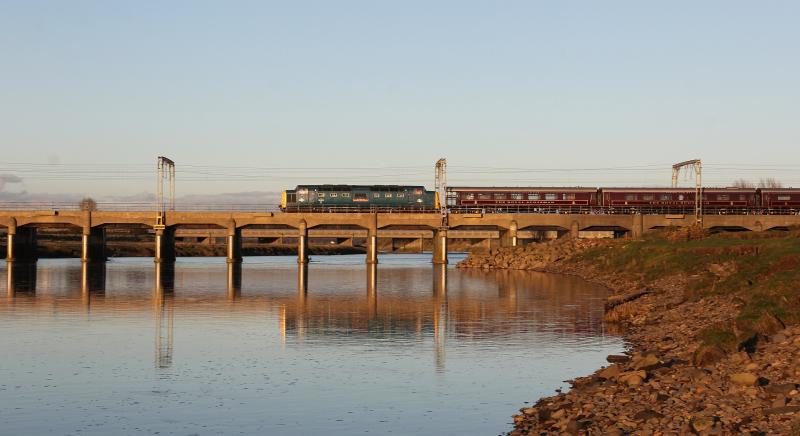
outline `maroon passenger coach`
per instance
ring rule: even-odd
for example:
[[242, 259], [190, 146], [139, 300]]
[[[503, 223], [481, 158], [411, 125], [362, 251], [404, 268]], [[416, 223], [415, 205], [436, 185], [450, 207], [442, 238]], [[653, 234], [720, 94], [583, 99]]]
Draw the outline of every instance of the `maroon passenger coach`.
[[775, 213], [779, 214], [792, 213], [792, 214], [800, 212], [800, 188], [764, 188], [759, 189], [760, 201], [760, 206], [764, 213]]
[[593, 207], [597, 206], [597, 188], [536, 187], [448, 187], [447, 198], [447, 205], [450, 209], [457, 210], [490, 209], [533, 211], [588, 210]]
[[[688, 188], [600, 188], [600, 205], [611, 213], [628, 213], [640, 211], [647, 213], [686, 213], [694, 210], [696, 197], [696, 189]], [[748, 188], [704, 188], [703, 193], [703, 209], [710, 213], [744, 213], [756, 207], [756, 190]]]

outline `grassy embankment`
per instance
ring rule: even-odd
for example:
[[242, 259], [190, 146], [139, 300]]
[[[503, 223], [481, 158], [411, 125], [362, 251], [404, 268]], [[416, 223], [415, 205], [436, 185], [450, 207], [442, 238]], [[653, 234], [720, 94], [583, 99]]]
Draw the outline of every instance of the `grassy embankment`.
[[574, 260], [593, 264], [599, 270], [648, 287], [657, 281], [670, 277], [681, 278], [685, 300], [696, 300], [713, 295], [726, 295], [733, 298], [739, 309], [732, 319], [698, 332], [698, 338], [704, 343], [694, 358], [703, 360], [749, 347], [761, 335], [768, 335], [788, 325], [800, 323], [800, 228], [788, 232], [738, 233], [692, 236], [691, 231], [670, 230], [646, 236], [643, 240], [595, 247], [578, 254]]

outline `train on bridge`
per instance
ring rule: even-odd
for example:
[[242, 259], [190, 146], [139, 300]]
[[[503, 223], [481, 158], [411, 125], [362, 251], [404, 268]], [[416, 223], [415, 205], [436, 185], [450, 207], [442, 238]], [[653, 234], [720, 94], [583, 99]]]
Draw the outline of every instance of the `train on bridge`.
[[[699, 202], [694, 188], [606, 188], [562, 187], [447, 187], [445, 205], [451, 213], [520, 213], [683, 214], [692, 213], [699, 205], [705, 214], [800, 214], [800, 188], [702, 188]], [[440, 199], [437, 192], [426, 190], [424, 186], [386, 185], [299, 185], [295, 189], [283, 191], [280, 209], [285, 212], [345, 212], [349, 211], [436, 212], [440, 210]]]

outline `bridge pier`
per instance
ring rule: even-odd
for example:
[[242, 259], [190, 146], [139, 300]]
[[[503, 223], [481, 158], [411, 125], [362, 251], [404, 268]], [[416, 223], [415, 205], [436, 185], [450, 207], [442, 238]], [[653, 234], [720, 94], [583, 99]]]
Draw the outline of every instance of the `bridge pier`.
[[439, 265], [444, 265], [448, 263], [447, 254], [448, 256], [447, 239], [447, 228], [441, 228], [436, 231], [434, 235], [433, 246], [433, 256], [432, 263]]
[[378, 231], [377, 222], [377, 214], [372, 214], [370, 218], [370, 224], [368, 230], [367, 243], [366, 264], [378, 264], [378, 246], [377, 235]]
[[298, 264], [304, 265], [308, 263], [309, 259], [307, 251], [308, 249], [308, 229], [307, 224], [305, 220], [301, 220], [298, 230], [298, 243], [297, 247], [298, 257]]
[[501, 239], [501, 246], [506, 247], [514, 247], [518, 246], [518, 226], [516, 221], [511, 221], [511, 222], [507, 231], [502, 232]]
[[226, 243], [227, 241], [227, 263], [242, 263], [242, 243], [241, 228], [229, 227], [227, 230]]
[[155, 251], [154, 260], [156, 263], [167, 262], [174, 262], [176, 258], [175, 245], [175, 228], [166, 227], [164, 228], [157, 228], [155, 231]]
[[37, 244], [37, 232], [35, 227], [18, 227], [14, 224], [8, 227], [7, 240], [7, 252], [6, 261], [11, 262], [17, 261], [24, 262], [34, 262], [38, 259]]
[[570, 238], [574, 239], [578, 239], [579, 237], [580, 229], [580, 225], [578, 221], [574, 221], [571, 223], [570, 230]]
[[81, 258], [82, 262], [91, 262], [106, 261], [107, 257], [105, 251], [106, 240], [105, 229], [101, 227], [83, 227], [82, 238], [82, 251]]
[[644, 232], [644, 218], [642, 214], [638, 214], [633, 215], [633, 221], [631, 235], [633, 238], [637, 239], [642, 237]]

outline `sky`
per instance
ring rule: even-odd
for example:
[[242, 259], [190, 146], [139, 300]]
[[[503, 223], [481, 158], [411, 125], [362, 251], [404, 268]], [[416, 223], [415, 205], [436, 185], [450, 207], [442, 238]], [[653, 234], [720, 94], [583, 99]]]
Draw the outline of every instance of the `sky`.
[[491, 185], [648, 186], [670, 183], [670, 164], [692, 158], [703, 158], [705, 183], [722, 187], [738, 178], [774, 177], [800, 188], [800, 25], [800, 2], [794, 1], [456, 1], [175, 1], [165, 2], [0, 0], [0, 191], [19, 195], [138, 195], [155, 191], [155, 158], [162, 154], [176, 161], [178, 195], [281, 190], [302, 183], [400, 183], [433, 185], [433, 165], [439, 157], [447, 158], [449, 184]]

